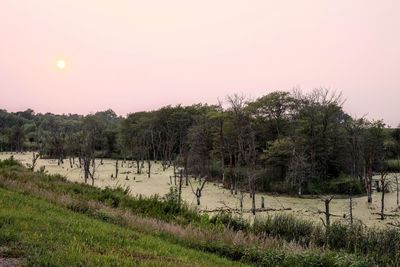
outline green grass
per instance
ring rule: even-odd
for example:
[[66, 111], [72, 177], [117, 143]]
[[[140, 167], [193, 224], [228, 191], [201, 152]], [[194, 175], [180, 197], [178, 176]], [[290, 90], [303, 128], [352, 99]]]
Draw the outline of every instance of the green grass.
[[[31, 172], [12, 159], [0, 161], [0, 187], [11, 191], [6, 192], [31, 199], [15, 208], [14, 201], [10, 213], [20, 209], [25, 216], [30, 215], [28, 221], [51, 220], [47, 225], [57, 225], [56, 229], [47, 230], [49, 226], [38, 236], [47, 237], [38, 244], [28, 241], [39, 234], [31, 231], [20, 236], [21, 226], [17, 225], [8, 232], [3, 230], [19, 221], [10, 216], [0, 221], [0, 248], [1, 257], [1, 245], [5, 244], [9, 247], [23, 247], [23, 250], [13, 250], [12, 255], [21, 251], [25, 251], [21, 255], [28, 259], [32, 265], [66, 266], [60, 259], [82, 257], [84, 266], [119, 265], [177, 265], [223, 265], [210, 260], [209, 254], [222, 261], [223, 257], [260, 266], [373, 266], [373, 261], [364, 256], [347, 253], [339, 247], [332, 251], [323, 247], [299, 246], [303, 243], [308, 243], [304, 237], [310, 234], [306, 222], [294, 225], [283, 218], [259, 225], [257, 232], [246, 222], [232, 217], [227, 214], [211, 218], [205, 215], [199, 215], [185, 206], [181, 207], [177, 206], [176, 195], [173, 191], [165, 197], [137, 198], [129, 196], [125, 189], [101, 189], [81, 184], [68, 182], [63, 176]], [[130, 233], [149, 239], [157, 239], [161, 248], [152, 248], [149, 256], [145, 253], [132, 255], [131, 243], [118, 243], [119, 234], [125, 237]], [[63, 226], [72, 226], [76, 222], [82, 225], [81, 218], [93, 221], [77, 228], [83, 228], [87, 233], [86, 237], [78, 232], [76, 241], [71, 245], [74, 249], [63, 248], [62, 244], [70, 242], [70, 233], [63, 234]], [[43, 217], [51, 209], [42, 207], [43, 212], [32, 214], [32, 205], [40, 198], [41, 202], [68, 213], [68, 216], [51, 214]], [[61, 241], [49, 248], [46, 238], [51, 237], [53, 233], [64, 236]], [[177, 252], [170, 257], [157, 252], [176, 247]], [[65, 253], [57, 255], [52, 247], [60, 248]], [[209, 259], [200, 261], [190, 260], [203, 256]], [[111, 238], [94, 244], [91, 240], [103, 240], [103, 238]], [[67, 265], [80, 265], [80, 259]], [[116, 233], [111, 229], [118, 229], [127, 233]], [[132, 258], [136, 257], [145, 260], [136, 262]], [[134, 252], [141, 251], [142, 247], [138, 245]], [[111, 265], [107, 258], [113, 259]], [[94, 224], [103, 224], [102, 228]], [[87, 232], [94, 226], [93, 232]], [[118, 237], [113, 242], [113, 235]], [[105, 237], [100, 233], [106, 232]], [[65, 242], [65, 235], [69, 236]], [[56, 262], [49, 262], [50, 258]], [[191, 257], [189, 251], [195, 256]], [[177, 259], [174, 263], [171, 259]]]
[[33, 266], [167, 266], [234, 266], [239, 264], [209, 253], [189, 249], [156, 236], [145, 234], [79, 214], [37, 198], [6, 190], [0, 188], [0, 247], [7, 247], [12, 249], [7, 254], [16, 257], [21, 257], [26, 264]]

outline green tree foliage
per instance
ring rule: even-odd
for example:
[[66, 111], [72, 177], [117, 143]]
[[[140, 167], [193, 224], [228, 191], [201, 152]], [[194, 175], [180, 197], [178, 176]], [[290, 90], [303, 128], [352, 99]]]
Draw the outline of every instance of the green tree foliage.
[[352, 177], [368, 191], [370, 180], [373, 174], [381, 169], [383, 161], [400, 158], [400, 129], [386, 129], [382, 121], [369, 121], [365, 118], [355, 119], [345, 113], [342, 108], [343, 100], [341, 94], [322, 89], [316, 89], [307, 93], [297, 90], [290, 92], [275, 91], [250, 102], [245, 96], [238, 95], [228, 96], [225, 102], [217, 105], [166, 106], [154, 111], [130, 113], [125, 117], [118, 117], [113, 110], [108, 110], [85, 116], [75, 115], [35, 114], [33, 110], [11, 113], [0, 109], [0, 149], [14, 151], [33, 150], [40, 151], [41, 157], [57, 158], [61, 162], [68, 157], [92, 160], [96, 157], [108, 157], [135, 160], [140, 173], [139, 163], [147, 161], [150, 169], [150, 161], [160, 161], [165, 168], [174, 164], [184, 168], [185, 172], [213, 179], [220, 179], [227, 186], [242, 190], [248, 191], [252, 184], [257, 184], [257, 190], [300, 193], [307, 192], [307, 188], [329, 184], [328, 188], [335, 188], [340, 176]]

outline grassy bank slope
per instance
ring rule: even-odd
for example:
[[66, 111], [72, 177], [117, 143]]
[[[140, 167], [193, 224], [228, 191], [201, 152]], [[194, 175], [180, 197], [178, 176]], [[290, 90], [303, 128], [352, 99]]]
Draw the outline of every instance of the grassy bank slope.
[[234, 266], [238, 264], [212, 254], [201, 252], [174, 244], [155, 236], [141, 233], [109, 223], [91, 218], [55, 205], [37, 198], [6, 190], [0, 188], [0, 248], [0, 258], [20, 258], [19, 263], [31, 265], [62, 266], [130, 266], [134, 265], [153, 266]]
[[[7, 219], [1, 225], [10, 226], [12, 230], [10, 235], [0, 239], [14, 241], [18, 244], [23, 244], [23, 252], [29, 252], [22, 255], [35, 265], [65, 265], [65, 262], [40, 262], [40, 260], [48, 258], [57, 253], [49, 250], [55, 250], [46, 246], [47, 239], [53, 240], [51, 232], [61, 234], [65, 227], [74, 223], [74, 215], [93, 221], [80, 227], [86, 231], [92, 230], [94, 234], [103, 236], [103, 232], [107, 233], [104, 238], [114, 235], [126, 237], [132, 230], [136, 235], [158, 240], [160, 247], [148, 249], [151, 256], [144, 256], [137, 254], [138, 248], [130, 249], [131, 243], [126, 246], [117, 242], [120, 238], [113, 241], [104, 241], [105, 247], [100, 246], [103, 242], [92, 243], [98, 239], [89, 235], [82, 239], [79, 230], [71, 253], [55, 256], [55, 260], [77, 254], [85, 259], [89, 257], [79, 253], [106, 255], [110, 254], [111, 260], [92, 264], [96, 265], [127, 265], [131, 264], [164, 265], [212, 265], [223, 266], [226, 262], [218, 256], [259, 266], [316, 266], [348, 267], [375, 266], [373, 261], [369, 256], [369, 250], [359, 254], [347, 253], [342, 245], [331, 251], [327, 246], [314, 243], [325, 239], [323, 232], [309, 224], [304, 222], [286, 225], [282, 225], [282, 220], [255, 228], [229, 216], [222, 216], [210, 218], [206, 215], [200, 215], [186, 206], [178, 204], [177, 195], [172, 192], [167, 196], [146, 198], [130, 196], [125, 189], [102, 189], [81, 184], [68, 182], [64, 177], [29, 171], [13, 159], [0, 161], [0, 187], [21, 197], [28, 197], [32, 199], [21, 205], [21, 209], [28, 209], [20, 214], [27, 216], [32, 209], [29, 205], [40, 198], [43, 203], [68, 213], [68, 216], [58, 215], [46, 216], [55, 221], [47, 224], [57, 225], [56, 229], [47, 230], [47, 225], [41, 233], [32, 232], [21, 236], [17, 235], [19, 229], [25, 229], [18, 225], [14, 226], [15, 219]], [[378, 263], [394, 263], [391, 253], [379, 253]], [[43, 236], [40, 244], [29, 242], [31, 236]], [[311, 235], [318, 237], [303, 245], [299, 241]], [[35, 214], [26, 220], [35, 222], [43, 214]], [[15, 207], [14, 202], [10, 202], [8, 210], [15, 212], [20, 207]], [[106, 224], [106, 229], [95, 226], [93, 222]], [[67, 233], [67, 244], [73, 240], [74, 236]], [[182, 251], [174, 253], [167, 250], [175, 247]], [[122, 232], [116, 233], [110, 229], [121, 229], [127, 233]], [[87, 266], [91, 263], [90, 258], [81, 265]], [[67, 265], [80, 264], [79, 260]], [[373, 252], [382, 251], [374, 247]], [[383, 261], [386, 254], [391, 257]], [[43, 213], [50, 209], [42, 208]], [[194, 253], [191, 257], [186, 251]], [[208, 256], [214, 254], [215, 260]], [[313, 231], [304, 231], [304, 227]], [[271, 232], [271, 228], [280, 230]], [[205, 260], [196, 261], [197, 257]], [[61, 238], [60, 245], [65, 242]], [[5, 232], [2, 226], [0, 232]], [[201, 250], [205, 253], [195, 253]], [[136, 257], [139, 261], [131, 260]], [[57, 242], [53, 246], [58, 248]], [[218, 258], [222, 263], [216, 262]], [[6, 245], [12, 246], [13, 242]], [[37, 227], [31, 229], [37, 231]]]

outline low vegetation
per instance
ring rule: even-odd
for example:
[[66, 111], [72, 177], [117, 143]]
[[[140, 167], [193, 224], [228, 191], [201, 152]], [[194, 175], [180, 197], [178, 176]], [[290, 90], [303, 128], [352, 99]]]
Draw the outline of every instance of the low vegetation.
[[258, 220], [251, 224], [239, 217], [223, 214], [211, 217], [198, 214], [177, 201], [177, 194], [173, 189], [167, 196], [149, 198], [128, 196], [128, 189], [101, 189], [86, 185], [68, 182], [62, 176], [31, 172], [12, 159], [0, 161], [0, 187], [38, 197], [75, 212], [86, 215], [96, 220], [109, 223], [146, 234], [152, 233], [165, 240], [181, 246], [212, 253], [246, 263], [267, 266], [349, 266], [398, 265], [400, 257], [399, 253], [400, 235], [398, 229], [372, 229], [356, 224], [351, 226], [335, 222], [327, 228], [320, 225], [285, 215], [273, 216]]
[[236, 266], [242, 265], [217, 256], [186, 247], [156, 236], [143, 233], [101, 220], [70, 211], [64, 208], [34, 197], [9, 191], [4, 189], [0, 189], [0, 247], [5, 248], [0, 255], [1, 258], [12, 258], [16, 264], [34, 266], [131, 266], [135, 265], [150, 266]]

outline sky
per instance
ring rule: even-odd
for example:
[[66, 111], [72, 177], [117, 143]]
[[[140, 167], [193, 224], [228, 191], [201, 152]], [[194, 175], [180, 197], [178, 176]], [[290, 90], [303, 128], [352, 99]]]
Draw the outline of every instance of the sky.
[[[215, 103], [229, 94], [237, 93], [256, 98], [273, 91], [301, 88], [305, 91], [320, 87], [341, 91], [346, 99], [344, 109], [352, 116], [384, 119], [387, 124], [395, 126], [399, 123], [400, 81], [400, 1], [396, 0], [278, 0], [205, 0], [199, 1], [177, 0], [142, 1], [126, 0], [0, 0], [0, 108], [15, 111], [31, 108], [37, 112], [72, 113], [86, 114], [110, 108], [121, 115], [142, 110], [151, 110], [170, 104]], [[57, 60], [65, 60], [65, 69], [57, 68]]]

